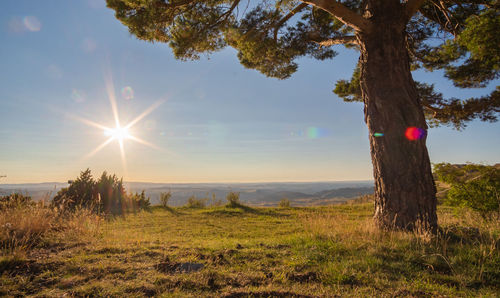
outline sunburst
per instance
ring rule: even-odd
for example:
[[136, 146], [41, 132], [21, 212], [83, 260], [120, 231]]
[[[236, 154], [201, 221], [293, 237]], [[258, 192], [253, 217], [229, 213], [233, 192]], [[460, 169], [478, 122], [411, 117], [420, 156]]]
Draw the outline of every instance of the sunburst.
[[112, 142], [117, 141], [119, 145], [120, 152], [123, 169], [126, 173], [126, 163], [124, 143], [127, 140], [131, 140], [155, 149], [160, 149], [159, 147], [138, 137], [131, 134], [130, 129], [131, 128], [145, 117], [151, 113], [162, 104], [164, 100], [157, 101], [141, 113], [131, 121], [125, 125], [121, 125], [117, 105], [113, 84], [110, 74], [105, 80], [108, 98], [110, 102], [115, 124], [115, 127], [109, 127], [85, 118], [76, 115], [64, 113], [69, 117], [79, 121], [90, 126], [92, 126], [102, 130], [104, 135], [108, 137], [105, 141], [100, 144], [90, 152], [84, 156], [84, 159], [90, 158], [100, 151]]

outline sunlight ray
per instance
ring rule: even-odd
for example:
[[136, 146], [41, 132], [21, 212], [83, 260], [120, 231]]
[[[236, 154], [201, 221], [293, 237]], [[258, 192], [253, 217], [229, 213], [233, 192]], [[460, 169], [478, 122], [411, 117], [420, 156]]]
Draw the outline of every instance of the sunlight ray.
[[137, 142], [150, 147], [154, 149], [160, 150], [161, 148], [151, 143], [139, 138], [132, 135], [129, 135], [128, 138], [129, 139], [133, 140]]
[[91, 157], [108, 145], [110, 142], [114, 140], [114, 139], [115, 138], [111, 137], [97, 147], [91, 152], [84, 156], [84, 159], [90, 158]]
[[116, 99], [114, 88], [114, 83], [113, 85], [112, 77], [110, 73], [108, 73], [105, 77], [105, 83], [108, 96], [111, 105], [116, 127], [120, 127], [120, 124]]
[[146, 116], [152, 112], [162, 104], [166, 101], [164, 100], [160, 100], [156, 102], [148, 108], [142, 113], [129, 123], [125, 126], [126, 129], [130, 128]]
[[109, 130], [110, 128], [93, 121], [90, 120], [70, 113], [64, 112], [64, 115], [69, 118], [73, 119], [88, 125], [91, 126], [104, 130]]
[[123, 142], [122, 138], [121, 140], [120, 138], [119, 142], [121, 158], [122, 166], [124, 173], [123, 178], [126, 179], [127, 177], [127, 169], [125, 153]]

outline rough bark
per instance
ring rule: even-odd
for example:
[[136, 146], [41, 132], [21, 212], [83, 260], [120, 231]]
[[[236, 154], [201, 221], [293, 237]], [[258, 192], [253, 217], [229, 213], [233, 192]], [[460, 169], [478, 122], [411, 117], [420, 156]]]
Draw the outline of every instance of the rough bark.
[[[437, 226], [435, 186], [431, 171], [425, 136], [418, 140], [408, 140], [405, 136], [405, 132], [408, 127], [416, 127], [427, 130], [426, 122], [409, 67], [410, 63], [405, 43], [405, 30], [406, 18], [403, 12], [404, 6], [395, 0], [377, 1], [368, 1], [372, 25], [369, 31], [357, 32], [358, 43], [361, 51], [360, 61], [361, 69], [361, 87], [365, 108], [365, 119], [370, 133], [369, 137], [375, 183], [375, 222], [380, 228], [412, 230], [417, 229], [435, 230]], [[374, 133], [383, 133], [382, 137]]]

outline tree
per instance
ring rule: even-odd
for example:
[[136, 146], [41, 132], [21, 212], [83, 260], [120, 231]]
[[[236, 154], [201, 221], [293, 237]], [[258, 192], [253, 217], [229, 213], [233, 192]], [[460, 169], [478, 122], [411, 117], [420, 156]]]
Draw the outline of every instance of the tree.
[[168, 204], [172, 196], [172, 193], [170, 189], [168, 192], [164, 192], [160, 193], [160, 201], [163, 207], [168, 207]]
[[148, 41], [168, 43], [176, 57], [183, 60], [199, 58], [201, 53], [211, 53], [228, 46], [235, 48], [242, 66], [255, 69], [270, 77], [285, 79], [297, 70], [296, 57], [307, 56], [321, 60], [333, 58], [337, 54], [330, 46], [340, 44], [360, 51], [359, 61], [351, 79], [337, 82], [334, 92], [347, 101], [360, 101], [364, 103], [365, 121], [368, 127], [375, 183], [375, 221], [381, 228], [396, 228], [412, 230], [417, 227], [434, 230], [437, 226], [435, 187], [426, 145], [427, 126], [443, 124], [463, 128], [466, 122], [478, 118], [485, 121], [496, 121], [500, 108], [500, 88], [483, 97], [462, 100], [454, 98], [446, 99], [430, 85], [414, 82], [411, 73], [414, 69], [441, 70], [457, 87], [466, 88], [484, 87], [489, 82], [499, 77], [500, 62], [499, 5], [496, 0], [338, 0], [284, 0], [241, 2], [237, 0], [107, 0], [107, 6], [115, 10], [115, 15], [137, 38]]
[[90, 169], [81, 172], [79, 177], [69, 182], [69, 186], [60, 190], [52, 200], [52, 205], [66, 211], [73, 211], [78, 208], [85, 208], [95, 210], [99, 209], [99, 204], [97, 201], [97, 197], [96, 183], [93, 178]]

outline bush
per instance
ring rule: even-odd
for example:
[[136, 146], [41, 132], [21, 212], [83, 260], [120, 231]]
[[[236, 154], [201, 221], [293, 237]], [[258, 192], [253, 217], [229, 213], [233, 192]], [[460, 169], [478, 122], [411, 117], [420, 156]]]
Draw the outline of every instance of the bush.
[[284, 199], [281, 199], [279, 203], [279, 207], [284, 208], [289, 208], [291, 205], [290, 200], [286, 198], [282, 198]]
[[145, 196], [145, 191], [143, 190], [140, 194], [136, 192], [135, 194], [131, 195], [130, 194], [130, 199], [133, 205], [132, 206], [134, 210], [150, 210], [151, 205], [150, 200], [150, 198]]
[[143, 193], [127, 195], [124, 188], [122, 179], [118, 179], [117, 175], [109, 175], [105, 171], [97, 181], [93, 178], [89, 169], [82, 172], [78, 178], [70, 182], [69, 186], [60, 190], [52, 201], [52, 206], [56, 208], [60, 211], [69, 212], [73, 212], [80, 209], [86, 209], [99, 214], [103, 213], [116, 215], [121, 214], [138, 209], [147, 209], [150, 205], [149, 198], [146, 199]]
[[458, 165], [453, 165], [446, 163], [434, 164], [434, 172], [437, 179], [449, 184], [450, 188], [447, 193], [444, 203], [453, 206], [457, 206], [468, 207], [478, 212], [483, 216], [487, 216], [494, 212], [500, 212], [500, 169], [493, 166], [480, 165], [476, 164]]
[[9, 209], [26, 207], [34, 204], [30, 196], [23, 195], [18, 193], [16, 193], [9, 195], [0, 197], [0, 210], [4, 210]]
[[169, 192], [162, 192], [160, 195], [160, 201], [163, 207], [167, 207], [168, 205], [169, 200], [171, 199], [172, 195], [171, 191], [169, 189]]
[[94, 209], [98, 209], [98, 195], [96, 187], [96, 183], [93, 178], [89, 169], [86, 170], [81, 172], [79, 177], [72, 181], [69, 181], [69, 186], [60, 190], [52, 200], [52, 204], [60, 210], [69, 211], [73, 211], [79, 208]]
[[190, 197], [189, 197], [187, 202], [186, 207], [191, 208], [205, 208], [207, 199], [197, 199], [194, 195]]
[[95, 182], [95, 186], [98, 194], [98, 200], [97, 204], [99, 212], [103, 212], [109, 214], [120, 215], [132, 210], [135, 207], [126, 193], [123, 184], [123, 180], [118, 178], [116, 175], [109, 175], [104, 171], [99, 180]]
[[240, 194], [235, 192], [232, 192], [232, 191], [227, 194], [226, 199], [228, 202], [228, 206], [237, 206], [241, 205], [240, 198], [239, 199]]

